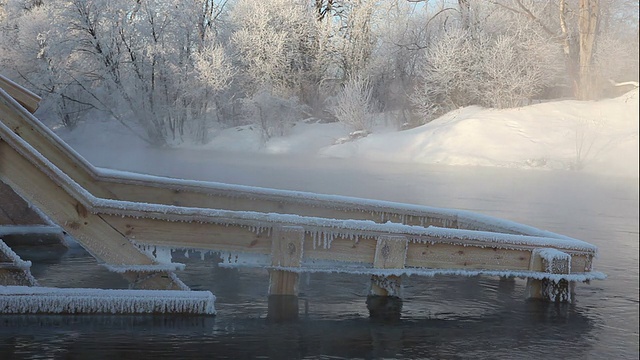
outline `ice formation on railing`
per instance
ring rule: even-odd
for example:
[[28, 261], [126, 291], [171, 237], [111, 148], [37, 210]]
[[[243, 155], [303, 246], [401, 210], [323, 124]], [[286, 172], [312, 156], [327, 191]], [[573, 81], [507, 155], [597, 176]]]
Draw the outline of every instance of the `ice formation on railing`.
[[272, 227], [270, 226], [266, 226], [248, 225], [250, 226], [246, 226], [249, 230], [249, 231], [259, 235], [266, 232], [267, 237], [268, 236], [271, 236]]
[[551, 273], [571, 273], [571, 255], [568, 254], [553, 248], [545, 248], [541, 249], [536, 249], [533, 254], [538, 254], [544, 261], [546, 265], [545, 271]]
[[507, 270], [460, 269], [409, 268], [389, 269], [383, 269], [359, 265], [345, 266], [342, 264], [338, 264], [334, 267], [321, 266], [317, 267], [310, 267], [306, 266], [298, 267], [267, 266], [266, 269], [273, 270], [287, 271], [297, 273], [339, 273], [359, 275], [394, 276], [421, 276], [432, 277], [437, 275], [452, 276], [470, 276], [468, 277], [483, 275], [487, 276], [540, 279], [547, 279], [557, 281], [563, 280], [581, 282], [592, 280], [602, 280], [606, 278], [605, 274], [597, 271], [581, 273], [565, 274], [553, 274], [545, 272], [522, 270], [511, 271]]
[[118, 265], [102, 263], [104, 264], [99, 264], [112, 272], [118, 273], [135, 272], [171, 272], [175, 271], [184, 270], [186, 264], [178, 263], [163, 264], [141, 265]]
[[217, 266], [224, 267], [265, 267], [271, 265], [271, 256], [264, 254], [244, 253], [224, 252], [220, 252], [219, 254], [221, 261]]
[[144, 253], [151, 258], [156, 260], [160, 264], [172, 264], [172, 250], [170, 247], [150, 245], [139, 243], [135, 241], [132, 241], [133, 244]]
[[24, 314], [31, 313], [52, 313], [56, 314], [93, 313], [126, 314], [175, 313], [186, 314], [212, 315], [216, 313], [215, 306], [215, 296], [209, 291], [149, 290], [123, 290], [89, 289], [55, 288], [12, 286], [0, 286], [0, 301], [3, 305], [0, 309], [0, 313]]
[[324, 249], [330, 249], [331, 245], [334, 240], [339, 238], [349, 240], [358, 243], [360, 239], [369, 238], [374, 238], [370, 235], [357, 234], [353, 231], [345, 232], [347, 231], [340, 231], [312, 230], [308, 230], [304, 232], [310, 235], [312, 239], [312, 245], [314, 250], [321, 247]]
[[26, 285], [33, 286], [37, 286], [38, 284], [37, 280], [32, 276], [30, 269], [32, 265], [31, 261], [27, 261], [23, 260], [8, 246], [0, 238], [0, 261], [10, 263], [14, 267], [16, 271], [22, 272], [21, 284]]
[[11, 262], [16, 268], [23, 270], [29, 270], [32, 265], [31, 261], [27, 261], [23, 260], [8, 246], [0, 238], [0, 259], [5, 258], [7, 259], [5, 261]]
[[53, 225], [0, 225], [0, 236], [7, 235], [51, 235], [49, 234], [58, 235], [63, 235], [63, 230], [59, 226]]

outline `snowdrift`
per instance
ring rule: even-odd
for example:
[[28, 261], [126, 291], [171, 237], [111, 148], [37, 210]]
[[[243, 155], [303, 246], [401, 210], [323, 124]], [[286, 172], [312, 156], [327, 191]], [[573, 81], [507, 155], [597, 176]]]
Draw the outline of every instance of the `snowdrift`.
[[475, 106], [455, 110], [425, 125], [413, 129], [382, 135], [374, 134], [358, 141], [326, 147], [319, 152], [325, 156], [358, 158], [381, 161], [408, 162], [437, 164], [583, 170], [608, 174], [612, 173], [638, 177], [638, 88], [618, 98], [592, 102], [570, 100], [544, 103], [512, 109], [486, 109]]

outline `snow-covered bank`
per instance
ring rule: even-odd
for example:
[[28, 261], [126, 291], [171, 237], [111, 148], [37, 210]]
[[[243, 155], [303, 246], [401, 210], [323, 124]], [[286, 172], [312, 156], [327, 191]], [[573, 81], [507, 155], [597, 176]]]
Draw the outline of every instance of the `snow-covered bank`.
[[[638, 178], [639, 161], [638, 152], [638, 89], [617, 98], [591, 102], [570, 100], [551, 102], [510, 109], [485, 109], [475, 106], [455, 110], [425, 125], [410, 130], [377, 132], [364, 138], [336, 145], [336, 140], [349, 134], [349, 130], [337, 123], [297, 122], [288, 136], [272, 138], [264, 143], [256, 126], [237, 127], [216, 132], [208, 144], [184, 146], [197, 151], [223, 153], [254, 153], [349, 158], [384, 162], [524, 168], [578, 170], [594, 173]], [[91, 160], [93, 154], [100, 158], [111, 153], [119, 157], [126, 153], [129, 161], [135, 158], [145, 159], [144, 152], [155, 151], [111, 122], [89, 122], [70, 132], [61, 131], [60, 135], [82, 154]]]
[[493, 166], [523, 168], [575, 169], [606, 174], [614, 174], [638, 177], [638, 89], [621, 97], [595, 102], [573, 101], [558, 101], [511, 109], [484, 109], [477, 107], [467, 107], [449, 113], [425, 125], [409, 130], [380, 135], [376, 134], [353, 142], [326, 147], [319, 152], [325, 156], [352, 157], [375, 160], [437, 164]]

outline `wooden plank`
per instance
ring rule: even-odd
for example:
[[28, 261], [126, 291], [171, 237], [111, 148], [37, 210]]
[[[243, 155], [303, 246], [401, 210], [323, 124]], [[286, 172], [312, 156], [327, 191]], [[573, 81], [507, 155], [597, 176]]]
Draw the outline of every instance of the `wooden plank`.
[[[0, 140], [0, 179], [10, 186], [25, 199], [35, 206], [39, 208], [56, 223], [60, 225], [78, 241], [90, 253], [99, 260], [109, 264], [122, 265], [149, 265], [154, 263], [151, 259], [134, 246], [124, 235], [116, 230], [97, 215], [89, 213], [85, 206], [56, 184], [53, 179], [43, 173], [33, 164], [20, 155], [4, 141]], [[172, 286], [173, 280], [168, 278], [157, 279], [160, 288], [164, 289]]]
[[266, 230], [262, 231], [255, 231], [249, 227], [245, 227], [223, 224], [218, 224], [195, 222], [174, 222], [150, 218], [136, 218], [102, 214], [101, 217], [121, 233], [137, 242], [151, 245], [178, 248], [192, 248], [219, 251], [233, 251], [265, 254], [269, 254], [271, 250], [271, 237]]
[[304, 228], [299, 226], [278, 226], [273, 229], [273, 235], [271, 251], [272, 262], [272, 266], [285, 267], [299, 267], [301, 264], [303, 252], [303, 247], [305, 236]]
[[408, 242], [405, 236], [399, 236], [385, 235], [379, 237], [377, 240], [374, 261], [374, 268], [387, 269], [400, 269], [404, 268], [407, 255]]
[[262, 194], [247, 192], [239, 192], [206, 187], [186, 186], [180, 189], [172, 189], [170, 184], [161, 187], [156, 183], [142, 181], [128, 182], [111, 178], [105, 178], [94, 174], [94, 183], [104, 188], [108, 198], [123, 200], [180, 206], [221, 209], [240, 211], [252, 211], [269, 213], [297, 214], [302, 216], [332, 218], [340, 218], [358, 220], [369, 220], [379, 222], [389, 221], [419, 226], [456, 226], [456, 221], [448, 218], [438, 218], [426, 215], [418, 216], [411, 216], [404, 214], [398, 209], [384, 209], [390, 213], [383, 217], [379, 213], [356, 208], [353, 206], [346, 208], [334, 203], [316, 200], [305, 203], [295, 198], [289, 198], [281, 196], [266, 196]]
[[[179, 221], [169, 222], [161, 219], [124, 217], [104, 214], [100, 216], [119, 231], [142, 244], [180, 248], [192, 248], [219, 251], [233, 251], [266, 254], [271, 254], [272, 240], [267, 229], [257, 232], [249, 227], [230, 224], [217, 224]], [[440, 269], [525, 271], [530, 269], [531, 249], [496, 249], [485, 243], [483, 247], [455, 245], [448, 243], [426, 243], [408, 242], [405, 267]], [[322, 244], [313, 244], [313, 236], [307, 232], [303, 245], [305, 258], [311, 260], [326, 260], [351, 263], [374, 264], [378, 240], [368, 237], [360, 237], [355, 241], [351, 239], [336, 238], [331, 241], [330, 247], [325, 248]], [[577, 258], [587, 256], [582, 254], [573, 256]]]
[[29, 90], [21, 86], [0, 74], [0, 87], [18, 102], [26, 109], [33, 114], [37, 109], [41, 100], [41, 98]]
[[[534, 279], [528, 278], [525, 293], [527, 298], [553, 302], [570, 302], [573, 297], [573, 288], [575, 284], [563, 279], [557, 281], [549, 278], [541, 279]], [[550, 275], [555, 274], [571, 274], [571, 255], [554, 249], [535, 249], [532, 253], [530, 265], [530, 270], [549, 273]]]
[[52, 139], [44, 135], [44, 131], [38, 131], [38, 127], [45, 126], [41, 124], [32, 124], [27, 117], [19, 113], [19, 110], [0, 96], [0, 113], [2, 122], [37, 151], [42, 154], [52, 163], [80, 185], [95, 196], [106, 198], [112, 198], [115, 196], [98, 183], [92, 175], [87, 167], [63, 146], [59, 145]]
[[0, 182], [0, 225], [37, 225], [46, 223], [33, 209], [30, 208], [29, 204], [11, 189], [8, 185], [1, 181]]
[[[380, 269], [400, 269], [404, 268], [407, 255], [408, 241], [404, 236], [393, 236], [387, 235], [382, 236], [377, 239], [376, 247], [373, 266]], [[370, 295], [379, 296], [400, 296], [401, 278], [398, 276], [372, 276], [371, 283]]]
[[375, 253], [376, 239], [371, 237], [359, 237], [355, 241], [350, 239], [338, 238], [332, 240], [330, 247], [326, 248], [321, 244], [314, 246], [312, 235], [307, 234], [304, 245], [304, 257], [309, 259], [326, 260], [350, 262], [354, 263], [373, 264]]
[[411, 267], [433, 268], [440, 269], [444, 268], [457, 269], [481, 269], [504, 270], [528, 270], [530, 261], [531, 251], [527, 250], [498, 249], [488, 246], [484, 247], [474, 246], [465, 246], [443, 243], [410, 243], [407, 254], [406, 266]]
[[[298, 267], [301, 265], [303, 250], [304, 238], [305, 236], [303, 227], [289, 226], [274, 227], [271, 252], [272, 266], [283, 267]], [[295, 272], [276, 270], [270, 270], [269, 295], [288, 296], [298, 296], [298, 291], [299, 275]]]
[[20, 286], [34, 286], [33, 278], [28, 272], [27, 270], [20, 269], [16, 269], [7, 264], [0, 264], [0, 286], [11, 286], [15, 285]]
[[589, 254], [585, 254], [573, 253], [568, 252], [571, 256], [571, 272], [591, 272], [592, 270], [593, 255]]

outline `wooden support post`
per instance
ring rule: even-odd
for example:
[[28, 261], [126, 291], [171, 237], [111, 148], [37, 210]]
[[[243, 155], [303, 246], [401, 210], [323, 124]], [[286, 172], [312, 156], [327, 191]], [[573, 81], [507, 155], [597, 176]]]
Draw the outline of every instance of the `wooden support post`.
[[[539, 299], [545, 301], [563, 303], [572, 301], [575, 283], [562, 279], [557, 281], [548, 278], [538, 279], [527, 278], [526, 296], [530, 299]], [[551, 274], [570, 274], [571, 255], [555, 249], [547, 248], [542, 249], [536, 249], [532, 252], [530, 270], [544, 272]]]
[[[297, 319], [299, 311], [298, 298], [299, 274], [291, 271], [275, 270], [270, 270], [269, 294], [268, 303], [268, 319], [272, 321], [284, 321]], [[297, 226], [284, 226], [273, 229], [271, 257], [272, 255], [272, 266], [281, 267], [299, 267], [302, 261], [304, 240], [305, 233], [304, 228]]]
[[[400, 276], [377, 276], [373, 275], [371, 281], [371, 288], [369, 296], [367, 298], [367, 307], [372, 318], [395, 319], [399, 318], [402, 308], [402, 301], [400, 296], [401, 280]], [[374, 268], [383, 269], [400, 269], [404, 268], [407, 254], [408, 242], [404, 236], [381, 236], [377, 241], [374, 259]]]

